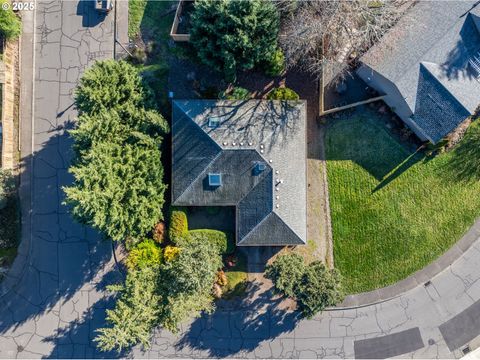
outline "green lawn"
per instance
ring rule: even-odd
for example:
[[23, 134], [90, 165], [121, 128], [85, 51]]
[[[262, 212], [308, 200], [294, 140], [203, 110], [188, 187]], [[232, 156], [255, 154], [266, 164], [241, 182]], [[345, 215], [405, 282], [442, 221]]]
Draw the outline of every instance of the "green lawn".
[[333, 121], [327, 129], [326, 143], [327, 163], [334, 244], [335, 265], [343, 274], [347, 290], [352, 293], [366, 291], [385, 286], [402, 279], [430, 263], [452, 246], [468, 229], [480, 214], [480, 125], [478, 121], [471, 126], [465, 138], [453, 151], [428, 159], [422, 152], [414, 153], [409, 151], [392, 137], [382, 123], [376, 120], [376, 113], [367, 110], [361, 115], [354, 115], [349, 119]]
[[151, 34], [157, 35], [165, 39], [169, 34], [173, 19], [174, 14], [170, 13], [168, 16], [164, 16], [175, 2], [171, 1], [143, 0], [129, 0], [129, 20], [128, 31], [129, 37], [133, 38], [140, 34], [140, 31], [147, 31]]

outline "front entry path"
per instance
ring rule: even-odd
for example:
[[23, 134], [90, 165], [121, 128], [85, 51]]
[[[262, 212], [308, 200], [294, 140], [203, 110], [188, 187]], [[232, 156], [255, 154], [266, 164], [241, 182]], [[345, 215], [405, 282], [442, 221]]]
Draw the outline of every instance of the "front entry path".
[[[27, 210], [31, 200], [31, 213], [24, 211], [24, 229], [20, 255], [9, 277], [0, 290], [0, 358], [87, 358], [113, 356], [97, 352], [92, 341], [96, 328], [104, 325], [105, 308], [110, 306], [104, 285], [113, 282], [117, 276], [112, 263], [110, 243], [101, 241], [94, 232], [73, 222], [62, 205], [62, 186], [72, 182], [67, 170], [72, 146], [64, 131], [77, 116], [72, 106], [72, 91], [81, 73], [96, 59], [113, 57], [113, 13], [101, 20], [92, 10], [90, 1], [37, 1], [34, 70], [33, 158], [25, 158], [21, 184], [29, 185], [30, 171], [32, 192], [23, 192], [23, 208]], [[327, 358], [381, 358], [394, 356], [413, 358], [458, 358], [467, 342], [473, 348], [478, 346], [476, 338], [480, 332], [480, 230], [472, 246], [450, 266], [433, 278], [429, 284], [417, 286], [397, 297], [375, 305], [327, 311], [311, 320], [300, 320], [294, 313], [283, 311], [269, 293], [260, 292], [258, 297], [215, 312], [187, 324], [180, 333], [175, 335], [160, 329], [155, 332], [150, 350], [135, 348], [130, 356], [157, 358], [192, 357]]]

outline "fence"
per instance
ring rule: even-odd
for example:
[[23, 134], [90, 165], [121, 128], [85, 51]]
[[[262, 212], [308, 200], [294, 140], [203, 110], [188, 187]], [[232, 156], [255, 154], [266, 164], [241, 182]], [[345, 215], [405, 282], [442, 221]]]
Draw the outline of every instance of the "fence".
[[177, 10], [176, 10], [174, 19], [170, 33], [171, 38], [176, 42], [189, 42], [190, 40], [190, 34], [181, 34], [177, 33], [178, 29], [181, 19], [181, 17], [184, 6], [185, 1], [184, 0], [180, 0], [178, 4]]

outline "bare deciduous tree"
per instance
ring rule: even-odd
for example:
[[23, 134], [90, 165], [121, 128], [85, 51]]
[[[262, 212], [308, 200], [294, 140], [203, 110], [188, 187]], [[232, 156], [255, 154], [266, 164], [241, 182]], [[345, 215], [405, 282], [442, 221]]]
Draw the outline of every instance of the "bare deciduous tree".
[[396, 21], [409, 4], [409, 0], [372, 1], [368, 0], [349, 0], [307, 1], [281, 0], [276, 3], [282, 15], [283, 22], [280, 42], [285, 54], [287, 66], [298, 66], [311, 73], [319, 75], [323, 69], [327, 78], [331, 78], [345, 69], [350, 61], [357, 58], [382, 37], [382, 36]]

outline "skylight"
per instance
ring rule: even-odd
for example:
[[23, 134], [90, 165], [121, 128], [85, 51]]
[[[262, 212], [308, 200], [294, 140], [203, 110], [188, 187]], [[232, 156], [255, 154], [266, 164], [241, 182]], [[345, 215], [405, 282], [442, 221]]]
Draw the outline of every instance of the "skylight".
[[220, 173], [210, 173], [209, 172], [208, 177], [209, 186], [212, 186], [217, 187], [222, 185], [222, 177]]
[[208, 126], [211, 128], [215, 128], [219, 126], [220, 124], [220, 118], [216, 117], [209, 117], [208, 122]]

